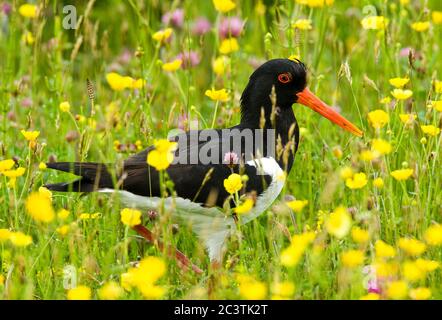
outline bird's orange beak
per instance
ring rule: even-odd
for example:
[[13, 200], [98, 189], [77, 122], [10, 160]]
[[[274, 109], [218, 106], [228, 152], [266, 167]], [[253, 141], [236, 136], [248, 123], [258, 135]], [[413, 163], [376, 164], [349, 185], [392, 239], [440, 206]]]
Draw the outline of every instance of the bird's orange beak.
[[306, 106], [310, 108], [336, 124], [346, 130], [352, 133], [357, 136], [361, 137], [364, 133], [353, 124], [331, 108], [316, 96], [306, 87], [304, 90], [296, 94], [298, 98], [297, 102]]

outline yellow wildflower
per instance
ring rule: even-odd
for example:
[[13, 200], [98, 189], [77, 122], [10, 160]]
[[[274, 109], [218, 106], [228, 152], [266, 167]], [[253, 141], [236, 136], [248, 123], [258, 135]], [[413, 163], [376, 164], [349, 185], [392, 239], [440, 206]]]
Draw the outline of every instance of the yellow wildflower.
[[67, 299], [70, 300], [90, 300], [91, 298], [91, 290], [89, 287], [82, 285], [80, 285], [75, 288], [68, 290], [67, 295]]
[[42, 162], [40, 162], [38, 167], [39, 169], [39, 170], [43, 171], [47, 169], [47, 167], [46, 163]]
[[109, 85], [112, 89], [116, 91], [120, 91], [124, 90], [127, 86], [127, 79], [117, 73], [113, 72], [106, 74], [106, 79]]
[[231, 173], [227, 179], [224, 179], [224, 186], [227, 192], [231, 194], [238, 192], [243, 186], [242, 180], [240, 175], [235, 173], [232, 174]]
[[367, 30], [381, 30], [385, 29], [389, 21], [382, 16], [370, 16], [361, 20], [362, 27]]
[[47, 195], [41, 192], [34, 192], [29, 195], [25, 203], [28, 214], [35, 220], [40, 222], [47, 223], [51, 222], [54, 219], [55, 215], [54, 211], [52, 207], [51, 200]]
[[360, 172], [362, 173], [357, 173], [351, 178], [346, 179], [346, 186], [351, 189], [358, 189], [362, 188], [366, 185], [368, 181], [366, 175], [367, 174]]
[[435, 92], [438, 93], [442, 93], [442, 81], [436, 80], [435, 80], [434, 84]]
[[21, 130], [22, 135], [24, 136], [27, 141], [31, 141], [31, 142], [36, 140], [40, 133], [39, 131], [29, 131]]
[[411, 282], [413, 282], [421, 280], [425, 278], [426, 272], [420, 268], [419, 267], [415, 262], [411, 261], [405, 261], [402, 266], [402, 274], [404, 278]]
[[223, 75], [226, 71], [228, 68], [230, 61], [230, 59], [226, 56], [218, 56], [214, 61], [212, 65], [214, 72], [219, 76]]
[[407, 180], [413, 173], [413, 169], [398, 169], [400, 170], [395, 170], [389, 173], [395, 179], [399, 181]]
[[433, 108], [438, 111], [441, 112], [442, 112], [442, 100], [438, 100], [440, 101], [432, 101], [431, 104], [432, 108]]
[[292, 28], [302, 30], [311, 30], [312, 28], [312, 21], [309, 19], [298, 19], [292, 24]]
[[400, 248], [404, 251], [409, 255], [414, 256], [420, 256], [426, 249], [426, 245], [422, 242], [418, 240], [414, 239], [406, 238], [400, 238], [398, 242], [398, 247]]
[[422, 270], [426, 272], [431, 272], [435, 270], [440, 267], [440, 263], [438, 261], [422, 259], [423, 258], [418, 258], [415, 262], [418, 267]]
[[308, 204], [308, 200], [292, 200], [285, 203], [293, 210], [293, 211], [297, 213], [301, 212], [304, 207]]
[[152, 36], [153, 39], [159, 42], [163, 42], [167, 40], [171, 37], [173, 30], [172, 28], [166, 28], [166, 29], [155, 32]]
[[286, 298], [293, 296], [293, 295], [295, 291], [295, 286], [292, 282], [288, 281], [284, 281], [282, 282], [278, 282], [273, 284], [272, 287], [272, 293], [277, 296], [284, 297], [288, 297]]
[[32, 244], [33, 240], [32, 237], [21, 232], [11, 232], [10, 235], [9, 239], [14, 246], [19, 247], [25, 247], [31, 244]]
[[413, 300], [426, 300], [430, 298], [432, 294], [430, 289], [425, 287], [417, 287], [419, 288], [412, 289], [410, 290], [409, 295]]
[[382, 98], [379, 102], [382, 104], [390, 104], [391, 102], [391, 98], [387, 96], [387, 97]]
[[52, 192], [50, 190], [43, 186], [41, 186], [40, 188], [39, 186], [38, 193], [41, 195], [47, 198], [51, 201], [52, 201]]
[[230, 11], [234, 9], [236, 6], [235, 2], [234, 2], [231, 0], [213, 0], [213, 3], [216, 10], [220, 12], [225, 13]]
[[174, 157], [173, 153], [177, 146], [177, 142], [172, 142], [166, 139], [159, 139], [154, 142], [155, 149], [149, 152], [147, 158], [147, 163], [154, 168], [159, 171], [167, 169], [173, 161]]
[[364, 260], [364, 252], [360, 250], [347, 250], [349, 251], [344, 251], [341, 255], [341, 260], [344, 266], [350, 268], [358, 267], [359, 266], [363, 264]]
[[417, 115], [413, 114], [401, 114], [399, 115], [401, 122], [403, 122], [405, 124], [411, 124], [417, 117]]
[[267, 287], [265, 283], [256, 280], [249, 276], [243, 275], [238, 276], [239, 288], [239, 292], [242, 298], [249, 300], [261, 300], [266, 298], [267, 294]]
[[62, 236], [66, 236], [64, 235], [68, 234], [69, 230], [70, 230], [70, 226], [68, 225], [63, 225], [59, 227], [56, 230], [56, 232]]
[[239, 215], [248, 213], [253, 207], [254, 206], [254, 202], [252, 199], [248, 198], [247, 197], [244, 202], [235, 208], [234, 207], [234, 212]]
[[367, 242], [369, 240], [370, 236], [368, 231], [360, 228], [358, 227], [353, 227], [351, 231], [351, 234], [353, 241], [357, 242], [355, 243], [363, 244]]
[[352, 221], [352, 219], [346, 208], [342, 207], [338, 207], [330, 214], [326, 222], [326, 228], [329, 233], [334, 236], [340, 239], [346, 236], [350, 230]]
[[348, 167], [343, 167], [340, 171], [340, 175], [341, 179], [346, 180], [353, 177], [354, 173], [352, 169], [353, 168], [346, 166]]
[[382, 278], [389, 278], [394, 277], [398, 274], [399, 270], [399, 264], [396, 262], [388, 262], [377, 260], [373, 266], [374, 266], [376, 274], [377, 277]]
[[378, 300], [380, 299], [380, 295], [376, 293], [371, 292], [369, 293], [368, 294], [361, 297], [360, 300]]
[[401, 280], [397, 280], [399, 281], [394, 281], [389, 283], [388, 285], [386, 294], [388, 298], [395, 299], [404, 299], [407, 295], [408, 291], [408, 287], [406, 282]]
[[360, 159], [367, 162], [371, 161], [377, 158], [378, 156], [378, 154], [369, 150], [363, 150], [360, 154]]
[[373, 128], [378, 128], [376, 129], [383, 128], [389, 121], [389, 115], [385, 111], [378, 109], [368, 113], [368, 120]]
[[4, 171], [5, 171], [11, 170], [15, 163], [14, 160], [10, 159], [8, 159], [0, 161], [0, 173]]
[[440, 224], [435, 224], [433, 225], [432, 225], [425, 231], [424, 236], [426, 242], [430, 245], [434, 246], [441, 245], [442, 243], [442, 225]]
[[331, 6], [334, 2], [334, 0], [296, 0], [296, 3], [303, 5], [306, 5], [312, 8], [328, 6]]
[[393, 86], [397, 88], [402, 88], [408, 83], [410, 79], [409, 78], [405, 78], [395, 77], [397, 78], [393, 78], [389, 79], [389, 83]]
[[26, 4], [21, 5], [19, 8], [19, 12], [23, 17], [30, 18], [36, 18], [37, 16], [37, 6], [35, 5], [26, 3]]
[[96, 219], [100, 217], [101, 215], [101, 213], [97, 213], [99, 212], [91, 214], [89, 213], [82, 213], [79, 215], [79, 219], [82, 220]]
[[125, 208], [120, 212], [121, 218], [121, 222], [126, 225], [130, 227], [132, 227], [141, 224], [141, 213], [139, 210], [127, 208]]
[[0, 229], [0, 243], [5, 241], [9, 240], [12, 233], [10, 230], [6, 229]]
[[398, 100], [405, 100], [409, 98], [413, 95], [413, 92], [411, 90], [405, 89], [393, 89], [395, 90], [391, 91], [392, 96]]
[[378, 177], [379, 178], [375, 178], [373, 181], [373, 184], [376, 188], [381, 189], [384, 187], [384, 182], [382, 178]]
[[162, 64], [162, 68], [164, 71], [171, 72], [177, 71], [181, 67], [182, 63], [182, 60], [180, 59], [176, 59], [170, 62]]
[[416, 22], [411, 24], [411, 28], [416, 31], [418, 32], [422, 32], [427, 31], [430, 27], [430, 22], [428, 21], [422, 21], [420, 22]]
[[437, 127], [433, 125], [421, 125], [421, 130], [426, 134], [430, 136], [435, 136], [439, 134], [440, 133], [440, 129]]
[[124, 292], [122, 288], [115, 282], [113, 281], [109, 281], [100, 288], [98, 292], [99, 297], [104, 300], [116, 300], [120, 298], [123, 294]]
[[59, 109], [63, 112], [69, 112], [70, 110], [70, 103], [68, 101], [64, 101], [59, 104]]
[[375, 249], [376, 257], [383, 258], [391, 258], [395, 257], [396, 253], [396, 251], [393, 246], [389, 245], [383, 241], [381, 240], [377, 240], [375, 244]]
[[25, 173], [26, 169], [21, 167], [18, 168], [14, 170], [9, 170], [1, 172], [3, 175], [9, 178], [8, 186], [11, 188], [15, 188], [16, 180], [16, 178], [21, 176]]
[[442, 24], [442, 11], [433, 11], [432, 14], [432, 20], [434, 24]]
[[22, 37], [22, 41], [23, 41], [28, 45], [32, 45], [35, 41], [35, 39], [32, 33], [33, 32], [27, 31], [25, 31]]
[[391, 152], [392, 148], [391, 144], [388, 142], [382, 139], [373, 139], [372, 142], [372, 148], [378, 152], [383, 155], [385, 154], [389, 154]]
[[306, 232], [299, 235], [295, 235], [292, 237], [290, 246], [285, 249], [281, 252], [280, 260], [282, 265], [288, 267], [292, 267], [296, 266], [299, 261], [310, 243], [314, 241], [316, 235], [312, 232]]
[[57, 214], [57, 218], [61, 220], [65, 220], [70, 214], [71, 213], [67, 210], [63, 208], [59, 210]]
[[239, 50], [239, 46], [238, 42], [236, 38], [229, 38], [222, 40], [222, 41], [219, 48], [219, 52], [224, 55], [226, 55], [235, 52]]
[[210, 90], [206, 90], [205, 95], [209, 97], [212, 100], [218, 101], [222, 101], [224, 102], [229, 100], [229, 97], [227, 91], [226, 93], [226, 89], [214, 90], [216, 89], [212, 89]]

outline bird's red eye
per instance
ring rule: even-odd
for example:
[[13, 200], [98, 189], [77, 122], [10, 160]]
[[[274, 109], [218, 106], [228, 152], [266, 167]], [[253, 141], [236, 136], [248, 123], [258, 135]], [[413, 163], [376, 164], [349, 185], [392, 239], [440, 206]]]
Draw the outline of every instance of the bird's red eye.
[[278, 76], [278, 81], [285, 84], [291, 81], [291, 75], [288, 73], [284, 73], [279, 75]]

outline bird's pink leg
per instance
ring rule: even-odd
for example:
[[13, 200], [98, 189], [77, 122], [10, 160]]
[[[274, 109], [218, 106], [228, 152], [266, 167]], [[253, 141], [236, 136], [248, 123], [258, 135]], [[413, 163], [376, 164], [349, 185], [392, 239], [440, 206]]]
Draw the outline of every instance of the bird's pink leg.
[[[167, 252], [170, 256], [174, 256], [177, 261], [182, 268], [182, 269], [187, 270], [190, 266], [194, 272], [199, 275], [204, 272], [197, 266], [192, 263], [182, 252], [171, 246], [166, 246]], [[147, 241], [153, 244], [157, 245], [160, 250], [163, 250], [164, 246], [162, 242], [158, 239], [155, 236], [152, 232], [142, 225], [138, 225], [131, 228], [134, 230]]]

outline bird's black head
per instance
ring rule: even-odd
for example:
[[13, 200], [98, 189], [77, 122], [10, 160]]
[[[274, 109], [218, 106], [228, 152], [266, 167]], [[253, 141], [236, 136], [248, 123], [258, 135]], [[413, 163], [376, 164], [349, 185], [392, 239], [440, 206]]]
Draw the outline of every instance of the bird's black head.
[[242, 95], [241, 99], [242, 123], [249, 125], [255, 126], [260, 123], [261, 113], [262, 108], [264, 108], [267, 126], [271, 117], [272, 109], [271, 94], [273, 86], [275, 88], [276, 100], [280, 118], [291, 117], [294, 119], [292, 105], [297, 102], [306, 106], [312, 109], [333, 122], [356, 135], [361, 136], [363, 131], [361, 131], [314, 95], [307, 87], [307, 70], [304, 64], [300, 60], [280, 59], [274, 59], [268, 61], [255, 70], [250, 77], [249, 82]]

